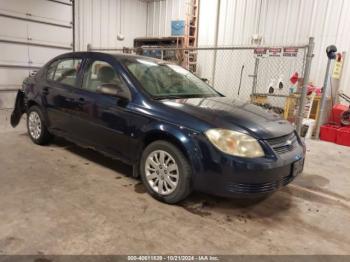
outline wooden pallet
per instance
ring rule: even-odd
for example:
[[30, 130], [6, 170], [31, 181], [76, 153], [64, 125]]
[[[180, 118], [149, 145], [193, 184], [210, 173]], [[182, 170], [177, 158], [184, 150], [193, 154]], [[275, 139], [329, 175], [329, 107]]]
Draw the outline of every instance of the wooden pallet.
[[[300, 96], [299, 94], [291, 94], [293, 95], [288, 96], [285, 103], [284, 114], [284, 118], [292, 122], [294, 122], [298, 109], [298, 107]], [[321, 96], [313, 95], [315, 96], [307, 96], [306, 107], [305, 105], [304, 116], [306, 118], [318, 120], [317, 119], [320, 109], [320, 106]]]

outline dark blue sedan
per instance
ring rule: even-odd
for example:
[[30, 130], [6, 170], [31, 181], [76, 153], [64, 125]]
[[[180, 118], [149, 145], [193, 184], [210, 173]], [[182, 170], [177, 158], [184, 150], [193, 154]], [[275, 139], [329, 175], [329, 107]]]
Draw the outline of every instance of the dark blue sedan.
[[55, 136], [62, 137], [84, 147], [92, 148], [103, 153], [133, 166], [133, 175], [141, 178], [149, 193], [157, 199], [169, 203], [176, 203], [187, 197], [192, 190], [196, 190], [222, 196], [261, 196], [277, 190], [291, 182], [303, 170], [305, 151], [305, 147], [291, 124], [276, 115], [254, 105], [226, 98], [193, 74], [177, 65], [141, 56], [123, 55], [114, 55], [90, 52], [67, 53], [55, 58], [42, 67], [34, 76], [27, 78], [17, 96], [15, 108], [11, 118], [12, 127], [17, 125], [23, 113], [27, 113], [27, 123], [28, 133], [33, 142], [40, 145], [46, 144]]

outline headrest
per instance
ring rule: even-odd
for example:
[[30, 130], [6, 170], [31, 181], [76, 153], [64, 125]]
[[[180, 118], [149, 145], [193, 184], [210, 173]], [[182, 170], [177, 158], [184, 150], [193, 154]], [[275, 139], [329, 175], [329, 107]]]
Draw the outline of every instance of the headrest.
[[98, 79], [99, 80], [104, 83], [109, 83], [114, 79], [115, 75], [114, 69], [109, 66], [104, 66], [99, 69], [97, 77]]

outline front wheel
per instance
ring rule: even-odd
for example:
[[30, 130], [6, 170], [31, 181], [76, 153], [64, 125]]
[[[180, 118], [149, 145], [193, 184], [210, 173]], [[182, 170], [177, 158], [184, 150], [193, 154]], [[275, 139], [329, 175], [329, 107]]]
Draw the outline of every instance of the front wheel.
[[38, 106], [33, 106], [28, 109], [27, 116], [27, 127], [28, 133], [32, 141], [36, 144], [43, 145], [48, 143], [52, 138], [51, 134], [48, 132], [47, 127], [44, 120], [43, 114]]
[[175, 204], [187, 197], [191, 191], [191, 168], [188, 161], [182, 152], [174, 145], [165, 141], [158, 140], [147, 146], [142, 155], [140, 170], [142, 180], [150, 195], [159, 200], [171, 204]]

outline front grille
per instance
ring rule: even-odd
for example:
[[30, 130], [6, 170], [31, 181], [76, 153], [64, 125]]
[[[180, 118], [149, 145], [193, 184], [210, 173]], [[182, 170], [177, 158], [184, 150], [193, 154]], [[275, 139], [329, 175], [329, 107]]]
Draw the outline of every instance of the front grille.
[[298, 140], [297, 142], [297, 137], [294, 132], [290, 134], [285, 136], [271, 139], [267, 140], [268, 143], [274, 151], [278, 154], [283, 154], [291, 151], [297, 146]]
[[293, 175], [289, 175], [285, 177], [284, 177], [279, 180], [265, 183], [256, 184], [236, 183], [230, 183], [227, 185], [227, 189], [231, 192], [236, 193], [265, 193], [274, 191], [281, 187], [286, 185], [290, 183], [293, 179]]

